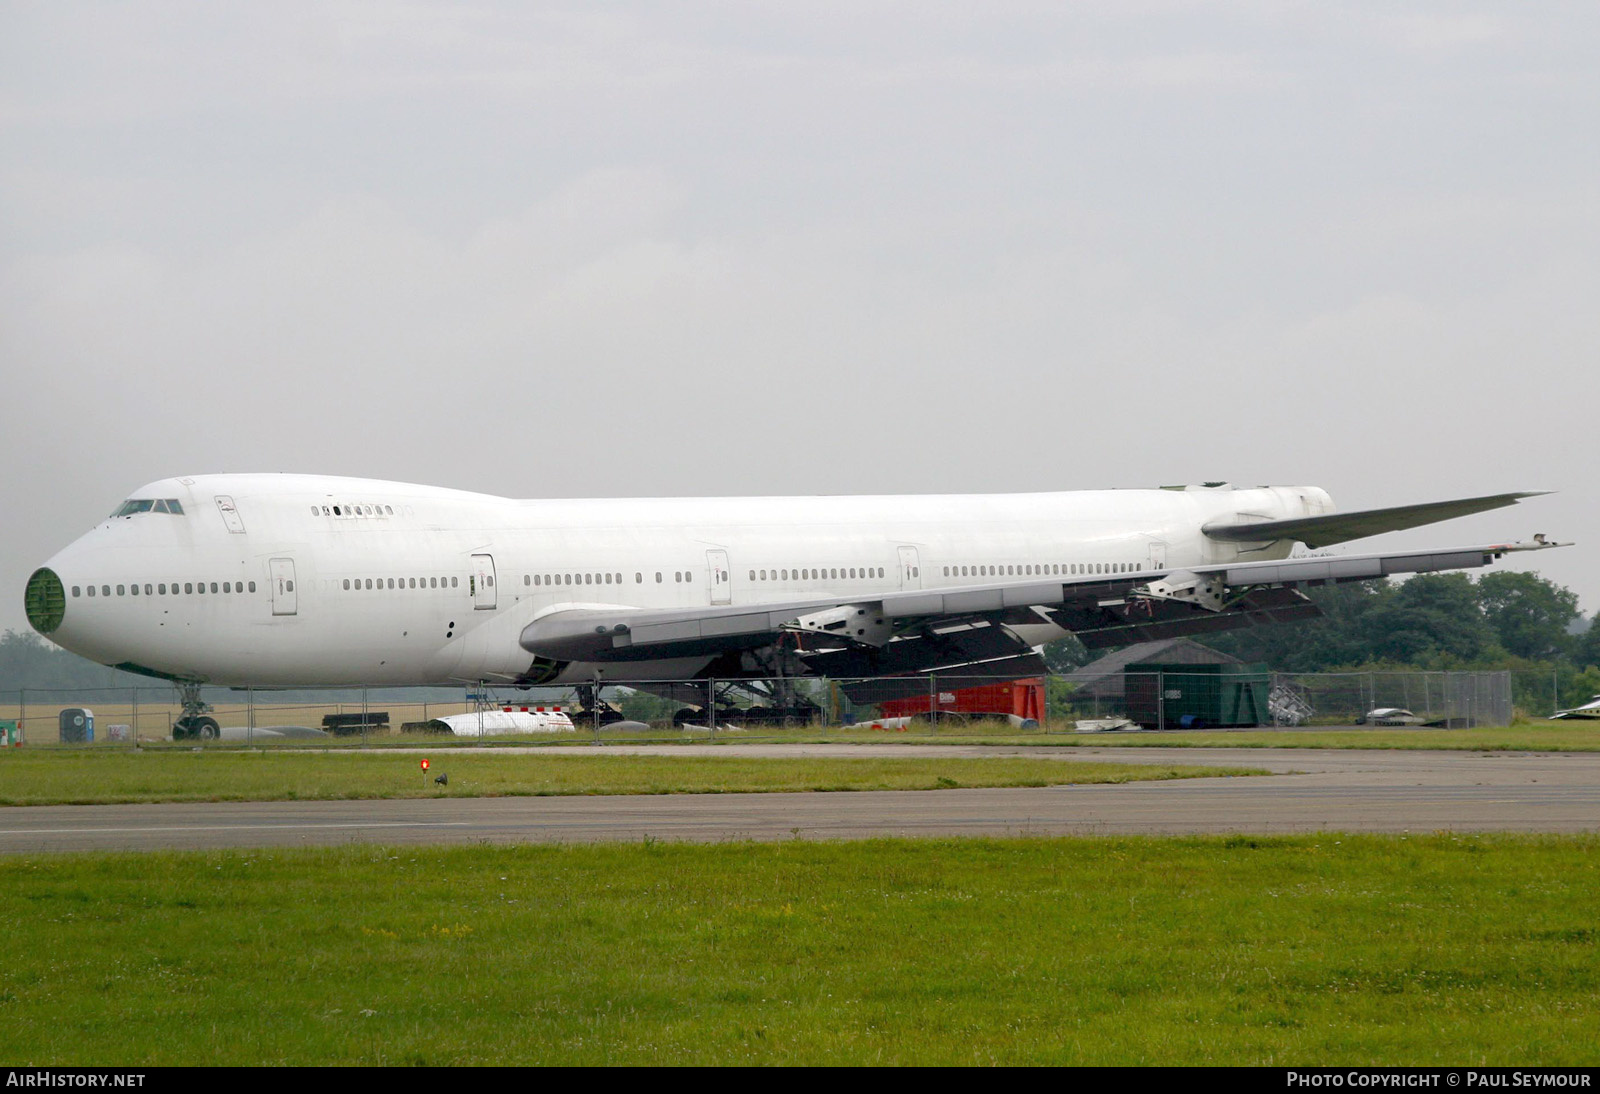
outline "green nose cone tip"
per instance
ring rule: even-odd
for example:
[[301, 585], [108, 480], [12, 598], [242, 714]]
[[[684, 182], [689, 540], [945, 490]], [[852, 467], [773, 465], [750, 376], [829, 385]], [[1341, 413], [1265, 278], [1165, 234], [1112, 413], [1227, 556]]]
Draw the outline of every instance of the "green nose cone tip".
[[25, 593], [25, 607], [29, 623], [42, 635], [49, 635], [60, 625], [64, 617], [66, 597], [62, 583], [56, 573], [48, 568], [40, 568], [29, 578]]

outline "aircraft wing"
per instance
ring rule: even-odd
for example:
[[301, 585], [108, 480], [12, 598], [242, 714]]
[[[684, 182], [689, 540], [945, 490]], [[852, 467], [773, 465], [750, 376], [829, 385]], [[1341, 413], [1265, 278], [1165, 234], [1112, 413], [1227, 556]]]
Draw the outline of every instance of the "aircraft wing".
[[1229, 563], [1128, 574], [1041, 578], [951, 589], [907, 590], [853, 600], [843, 597], [683, 609], [575, 608], [551, 611], [523, 628], [519, 643], [529, 654], [551, 661], [613, 663], [724, 654], [787, 642], [825, 676], [861, 676], [926, 671], [942, 667], [1012, 662], [1032, 651], [1010, 628], [1024, 624], [1052, 623], [1071, 631], [1092, 648], [1315, 616], [1321, 612], [1296, 587], [1487, 565], [1507, 553], [1563, 545], [1542, 541], [1456, 547], [1444, 549]]
[[1388, 532], [1401, 530], [1512, 505], [1521, 499], [1543, 495], [1546, 491], [1512, 493], [1414, 505], [1290, 519], [1232, 523], [1214, 522], [1201, 528], [1206, 537], [1225, 542], [1259, 543], [1287, 539], [1305, 543], [1308, 547], [1319, 548]]

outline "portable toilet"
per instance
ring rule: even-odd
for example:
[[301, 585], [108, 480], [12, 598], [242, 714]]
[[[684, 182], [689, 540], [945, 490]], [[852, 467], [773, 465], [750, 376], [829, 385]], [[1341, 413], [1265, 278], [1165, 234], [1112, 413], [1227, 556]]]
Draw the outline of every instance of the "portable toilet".
[[65, 708], [60, 711], [59, 720], [59, 738], [62, 743], [92, 743], [94, 739], [93, 711], [85, 708]]

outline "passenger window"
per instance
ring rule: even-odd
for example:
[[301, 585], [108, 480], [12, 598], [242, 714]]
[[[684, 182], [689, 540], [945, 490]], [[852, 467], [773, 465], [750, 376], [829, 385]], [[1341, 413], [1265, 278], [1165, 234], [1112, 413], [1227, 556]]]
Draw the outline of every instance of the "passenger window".
[[458, 587], [459, 583], [458, 578], [453, 576], [450, 580], [451, 580], [451, 587]]
[[253, 593], [256, 591], [256, 584], [254, 581], [250, 581], [248, 585], [249, 591]]
[[636, 572], [636, 584], [643, 582], [642, 572]]
[[218, 587], [218, 583], [212, 582], [210, 585], [210, 590], [212, 593], [216, 593], [219, 591]]
[[385, 505], [384, 507], [386, 515], [393, 515], [392, 507]]
[[789, 571], [785, 569], [781, 571], [781, 579], [785, 581], [789, 580]]
[[343, 579], [343, 590], [350, 590], [350, 579]]
[[126, 586], [120, 584], [116, 587], [118, 596], [122, 596], [126, 595]]
[[95, 586], [88, 586], [88, 594], [90, 597], [94, 597], [97, 595]]
[[663, 583], [663, 573], [658, 570], [655, 574], [655, 579], [656, 583]]
[[152, 594], [152, 585], [147, 582], [144, 586], [144, 595], [148, 596]]
[[692, 583], [693, 577], [693, 571], [686, 571], [684, 575], [684, 579], [686, 583]]
[[81, 586], [72, 586], [72, 596], [76, 598], [81, 596]]

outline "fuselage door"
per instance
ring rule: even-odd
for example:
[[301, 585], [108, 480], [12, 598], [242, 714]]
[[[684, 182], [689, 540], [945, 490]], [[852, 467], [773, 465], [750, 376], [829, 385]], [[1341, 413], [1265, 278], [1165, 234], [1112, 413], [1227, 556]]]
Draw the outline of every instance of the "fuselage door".
[[469, 580], [472, 586], [472, 593], [475, 610], [491, 610], [496, 607], [495, 570], [492, 556], [487, 554], [475, 554], [471, 556], [472, 570]]
[[900, 589], [918, 589], [922, 588], [918, 550], [913, 546], [899, 546]]
[[297, 597], [295, 585], [295, 571], [293, 559], [288, 558], [271, 558], [269, 562], [270, 590], [272, 602], [272, 615], [277, 616], [292, 616], [297, 614]]
[[725, 550], [706, 550], [710, 576], [709, 588], [710, 592], [710, 604], [715, 605], [731, 604], [731, 575], [728, 555]]
[[231, 534], [244, 534], [246, 529], [231, 496], [219, 495], [214, 497], [216, 503], [228, 529]]
[[1150, 569], [1157, 571], [1162, 571], [1166, 569], [1166, 555], [1167, 543], [1151, 540], [1149, 546]]

